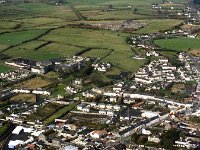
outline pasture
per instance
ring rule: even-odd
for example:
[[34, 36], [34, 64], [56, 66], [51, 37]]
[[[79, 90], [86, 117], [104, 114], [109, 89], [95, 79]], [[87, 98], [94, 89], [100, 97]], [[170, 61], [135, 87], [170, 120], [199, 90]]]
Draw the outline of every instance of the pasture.
[[146, 27], [145, 25], [144, 28], [142, 28], [136, 31], [135, 33], [141, 34], [146, 33], [151, 33], [163, 31], [171, 29], [175, 26], [180, 24], [181, 22], [182, 24], [182, 20], [170, 19], [151, 19], [149, 20], [139, 20], [142, 22], [146, 23]]
[[178, 37], [180, 38], [166, 39], [162, 39], [154, 41], [155, 44], [162, 48], [175, 50], [178, 51], [186, 51], [195, 49], [199, 49], [200, 47], [200, 40], [199, 38], [195, 39], [194, 38]]
[[[73, 45], [79, 47], [85, 47], [85, 48], [89, 47], [95, 49], [104, 49], [113, 50], [113, 52], [108, 56], [103, 60], [105, 60], [113, 63], [123, 69], [131, 71], [136, 70], [143, 64], [143, 61], [139, 60], [135, 60], [131, 57], [132, 53], [132, 51], [130, 47], [126, 42], [125, 40], [128, 35], [129, 37], [129, 34], [104, 30], [96, 30], [88, 29], [74, 28], [66, 27], [68, 28], [63, 28], [55, 30], [40, 39], [41, 40], [48, 41], [50, 40], [57, 43], [62, 44], [66, 44]], [[97, 55], [97, 53], [95, 53], [94, 58], [95, 56], [99, 57], [99, 51]], [[92, 49], [91, 52], [93, 52]]]
[[12, 70], [11, 68], [0, 63], [0, 73], [2, 73]]

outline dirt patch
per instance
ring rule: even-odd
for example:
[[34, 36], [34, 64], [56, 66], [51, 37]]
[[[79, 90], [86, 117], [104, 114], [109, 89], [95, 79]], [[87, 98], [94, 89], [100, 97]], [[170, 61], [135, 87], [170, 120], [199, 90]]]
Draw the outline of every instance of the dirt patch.
[[196, 57], [200, 57], [200, 49], [194, 49], [196, 50], [191, 50], [190, 52], [192, 55]]

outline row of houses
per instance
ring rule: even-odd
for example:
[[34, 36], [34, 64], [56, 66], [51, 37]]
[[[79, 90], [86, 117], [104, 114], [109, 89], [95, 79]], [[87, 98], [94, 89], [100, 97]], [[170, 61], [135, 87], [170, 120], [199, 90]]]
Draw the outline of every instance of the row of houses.
[[30, 72], [23, 70], [13, 70], [15, 71], [11, 71], [3, 73], [0, 74], [0, 79], [2, 79], [10, 81], [15, 81], [26, 78], [26, 77], [30, 76]]
[[23, 89], [15, 89], [11, 92], [15, 93], [19, 93], [28, 94], [34, 94], [45, 95], [49, 96], [51, 93], [49, 91], [41, 90], [37, 90]]

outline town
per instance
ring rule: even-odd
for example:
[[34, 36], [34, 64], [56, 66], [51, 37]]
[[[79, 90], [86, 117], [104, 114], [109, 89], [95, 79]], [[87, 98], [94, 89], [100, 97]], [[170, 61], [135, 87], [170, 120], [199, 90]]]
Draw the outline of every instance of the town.
[[[143, 30], [148, 24], [139, 20], [127, 19], [112, 22], [105, 20], [100, 23], [95, 20], [87, 21], [82, 14], [71, 5], [70, 7], [80, 19], [85, 21], [75, 24], [68, 24], [71, 28], [80, 28], [84, 30], [90, 30], [110, 32], [119, 32], [117, 36], [124, 36], [130, 34], [123, 42], [133, 51], [127, 57], [133, 61], [143, 62], [144, 63], [134, 70], [123, 69], [122, 66], [133, 66], [136, 64], [128, 64], [128, 60], [118, 60], [118, 58], [124, 56], [111, 56], [118, 51], [113, 48], [108, 48], [101, 45], [104, 41], [99, 40], [95, 47], [90, 46], [86, 47], [70, 44], [70, 41], [63, 41], [69, 46], [79, 48], [81, 50], [70, 56], [53, 57], [46, 60], [38, 59], [33, 59], [30, 57], [8, 57], [7, 48], [0, 52], [0, 57], [7, 57], [0, 60], [2, 65], [11, 69], [0, 72], [0, 148], [3, 150], [11, 149], [22, 150], [26, 149], [33, 150], [39, 149], [52, 150], [77, 150], [81, 149], [86, 150], [117, 150], [150, 149], [148, 150], [167, 149], [171, 150], [178, 149], [200, 149], [200, 61], [198, 48], [191, 49], [191, 48], [177, 50], [172, 48], [176, 46], [175, 44], [168, 48], [163, 46], [159, 42], [163, 40], [169, 40], [177, 38], [186, 38], [195, 40], [199, 40], [200, 29], [180, 28], [182, 26], [190, 25], [195, 27], [200, 25], [200, 11], [192, 5], [187, 4], [184, 8], [175, 8], [178, 4], [169, 1], [160, 3], [153, 3], [147, 8], [158, 13], [163, 17], [177, 17], [185, 21], [175, 27], [157, 32], [141, 34], [134, 34], [138, 30]], [[47, 41], [40, 39], [41, 45], [33, 50], [36, 53], [42, 50], [41, 47], [51, 44], [60, 44], [50, 39]], [[109, 13], [116, 10], [115, 5], [110, 5], [100, 13]], [[106, 52], [106, 55], [98, 54], [98, 56], [85, 55], [94, 51], [94, 50]], [[124, 8], [118, 8], [122, 11], [132, 9], [135, 13], [139, 11], [130, 4]], [[50, 5], [62, 6], [65, 1], [60, 1]], [[0, 5], [6, 3], [10, 4], [6, 1], [0, 1]], [[81, 42], [85, 43], [87, 39], [81, 39]], [[20, 48], [19, 51], [27, 50], [26, 48]], [[62, 26], [57, 29], [66, 28]], [[50, 30], [56, 30], [57, 28], [53, 28]], [[125, 63], [121, 66], [120, 67], [120, 63]], [[51, 52], [51, 56], [55, 53]], [[108, 59], [110, 56], [114, 58]], [[18, 46], [17, 44], [12, 47]]]

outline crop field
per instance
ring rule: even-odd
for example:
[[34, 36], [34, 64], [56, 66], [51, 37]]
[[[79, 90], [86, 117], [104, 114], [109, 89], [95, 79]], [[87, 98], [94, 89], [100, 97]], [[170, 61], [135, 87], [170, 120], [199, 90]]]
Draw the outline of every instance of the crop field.
[[186, 51], [195, 49], [199, 49], [200, 47], [200, 39], [189, 38], [179, 37], [181, 38], [166, 39], [156, 40], [154, 43], [162, 48], [170, 49], [180, 51]]

